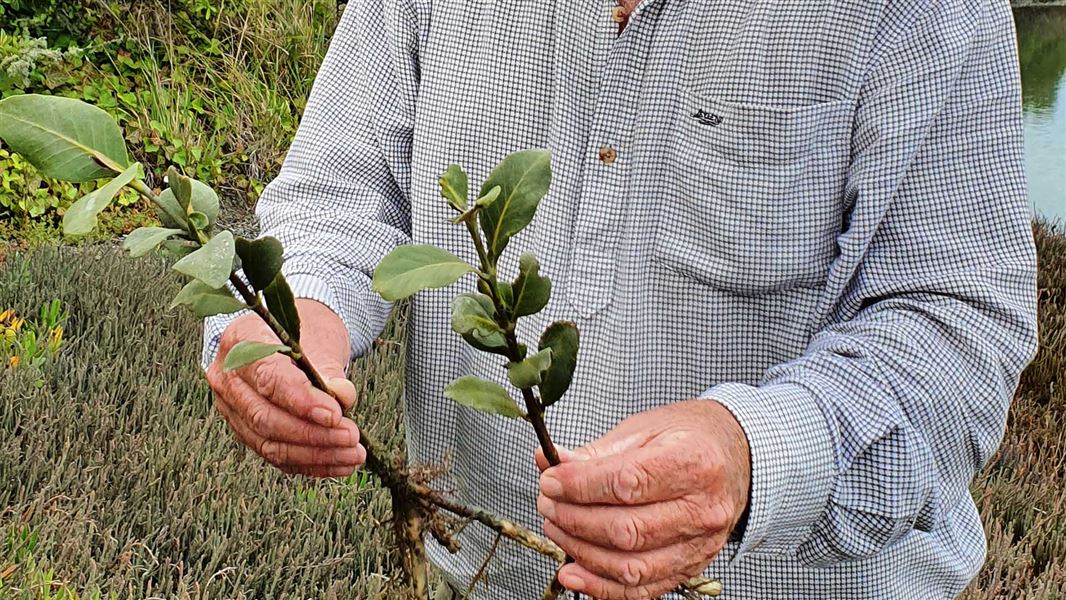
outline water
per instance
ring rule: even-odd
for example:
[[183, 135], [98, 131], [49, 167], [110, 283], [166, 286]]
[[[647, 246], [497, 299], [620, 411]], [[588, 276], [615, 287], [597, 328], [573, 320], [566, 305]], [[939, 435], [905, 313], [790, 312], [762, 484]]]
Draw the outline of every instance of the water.
[[1022, 73], [1026, 172], [1028, 176], [1030, 197], [1035, 213], [1049, 220], [1066, 223], [1066, 7], [1016, 9], [1014, 14], [1018, 32], [1019, 55]]

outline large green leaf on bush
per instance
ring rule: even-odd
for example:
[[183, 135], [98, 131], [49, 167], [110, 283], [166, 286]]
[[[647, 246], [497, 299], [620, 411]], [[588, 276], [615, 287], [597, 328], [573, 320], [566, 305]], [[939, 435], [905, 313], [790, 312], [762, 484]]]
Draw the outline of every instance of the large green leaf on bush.
[[114, 198], [124, 186], [141, 176], [141, 167], [139, 163], [134, 163], [106, 184], [75, 202], [68, 208], [63, 217], [63, 231], [69, 235], [84, 235], [96, 228], [98, 215], [109, 206]]
[[227, 282], [232, 271], [235, 254], [234, 239], [230, 231], [223, 231], [209, 240], [204, 246], [175, 263], [173, 269], [178, 272], [202, 281], [212, 288], [220, 288]]
[[156, 249], [162, 242], [175, 235], [184, 233], [184, 230], [180, 229], [153, 227], [141, 227], [131, 232], [126, 238], [123, 243], [123, 248], [127, 250], [132, 258], [142, 256]]
[[298, 343], [300, 338], [300, 317], [295, 302], [295, 297], [282, 273], [278, 272], [271, 283], [261, 292], [271, 313], [289, 334], [292, 339]]
[[[208, 219], [208, 228], [216, 222], [219, 209], [219, 201], [217, 193], [208, 185], [194, 179], [190, 179], [191, 189], [191, 199], [190, 206], [192, 210], [203, 213]], [[174, 193], [173, 189], [169, 188], [161, 193], [158, 198], [157, 216], [165, 227], [176, 228], [187, 228], [188, 217], [186, 212], [181, 206]]]
[[521, 317], [534, 314], [543, 309], [550, 299], [551, 289], [551, 281], [546, 277], [539, 275], [540, 266], [536, 257], [530, 253], [525, 253], [520, 257], [519, 266], [519, 274], [512, 287], [512, 306], [515, 316]]
[[114, 119], [103, 110], [78, 100], [54, 96], [30, 94], [7, 97], [0, 101], [0, 138], [47, 177], [74, 182], [80, 182], [117, 175], [127, 168], [129, 162], [125, 142], [121, 131]]
[[526, 416], [518, 407], [505, 388], [493, 382], [473, 376], [467, 375], [458, 378], [447, 385], [444, 391], [444, 395], [460, 404], [485, 412], [512, 418], [522, 418]]
[[235, 241], [235, 250], [242, 263], [242, 270], [249, 281], [256, 290], [263, 290], [273, 282], [281, 269], [283, 260], [283, 246], [275, 237], [265, 237], [254, 240], [249, 240], [239, 236]]
[[286, 345], [247, 341], [242, 341], [233, 346], [226, 355], [223, 365], [223, 370], [227, 372], [243, 367], [280, 352], [287, 352], [291, 349]]
[[544, 406], [549, 406], [559, 400], [568, 389], [571, 383], [576, 364], [579, 345], [579, 333], [575, 324], [568, 321], [558, 321], [551, 324], [542, 335], [539, 345], [539, 350], [551, 349], [551, 363], [544, 374], [539, 387], [542, 402]]
[[503, 331], [499, 326], [493, 316], [494, 308], [491, 298], [482, 294], [470, 293], [456, 296], [452, 302], [452, 324], [453, 330], [462, 335], [469, 344], [480, 350], [502, 354], [507, 354], [507, 343]]
[[372, 289], [389, 301], [400, 300], [411, 296], [425, 289], [446, 287], [456, 281], [465, 274], [473, 272], [474, 268], [461, 259], [443, 249], [430, 245], [405, 245], [396, 248], [381, 261], [373, 274]]
[[490, 174], [482, 186], [479, 196], [483, 197], [489, 194], [494, 186], [502, 188], [498, 198], [480, 211], [479, 220], [486, 239], [487, 250], [495, 258], [502, 253], [510, 238], [526, 227], [530, 223], [541, 200], [547, 194], [551, 180], [550, 154], [547, 150], [532, 149], [515, 152], [504, 159]]
[[194, 279], [185, 285], [174, 298], [170, 307], [172, 309], [178, 306], [187, 306], [199, 319], [219, 314], [227, 314], [239, 311], [246, 308], [244, 304], [233, 296], [227, 287], [213, 288], [202, 282]]
[[519, 362], [509, 364], [507, 368], [509, 380], [516, 388], [523, 389], [531, 388], [541, 383], [544, 374], [550, 367], [552, 360], [552, 348], [545, 348]]

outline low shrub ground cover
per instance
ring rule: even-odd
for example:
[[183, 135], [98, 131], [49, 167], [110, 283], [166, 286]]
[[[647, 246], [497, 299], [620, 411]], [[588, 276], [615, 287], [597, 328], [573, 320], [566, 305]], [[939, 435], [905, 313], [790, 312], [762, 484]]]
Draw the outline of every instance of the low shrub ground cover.
[[[215, 412], [198, 366], [199, 328], [194, 318], [164, 308], [180, 286], [158, 259], [141, 260], [133, 269], [117, 248], [99, 246], [76, 249], [43, 248], [26, 254], [9, 253], [0, 267], [0, 297], [18, 313], [31, 314], [54, 297], [69, 312], [60, 353], [37, 368], [0, 368], [0, 598], [80, 597], [161, 598], [388, 598], [387, 585], [399, 573], [385, 552], [387, 497], [356, 475], [356, 484], [286, 478], [238, 447]], [[365, 401], [381, 409], [370, 429], [382, 443], [398, 443], [402, 432], [397, 404], [402, 373], [402, 319], [395, 319], [374, 353], [353, 367]], [[46, 596], [63, 588], [68, 596]]]

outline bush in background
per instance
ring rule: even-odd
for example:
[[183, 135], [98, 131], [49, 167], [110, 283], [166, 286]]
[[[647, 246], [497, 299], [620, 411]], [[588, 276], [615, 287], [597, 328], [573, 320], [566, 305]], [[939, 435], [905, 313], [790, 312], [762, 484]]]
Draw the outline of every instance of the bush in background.
[[[0, 97], [23, 93], [46, 93], [83, 99], [108, 111], [122, 123], [136, 160], [155, 172], [170, 164], [180, 165], [190, 175], [221, 190], [227, 214], [237, 214], [237, 229], [250, 230], [248, 211], [268, 181], [276, 174], [297, 126], [310, 87], [342, 9], [331, 0], [135, 0], [0, 0], [0, 67]], [[93, 186], [75, 187], [42, 179], [26, 164], [18, 164], [0, 144], [0, 237], [59, 238], [56, 226], [66, 208]], [[135, 194], [127, 194], [110, 216], [115, 231], [124, 232], [143, 224], [145, 208]]]

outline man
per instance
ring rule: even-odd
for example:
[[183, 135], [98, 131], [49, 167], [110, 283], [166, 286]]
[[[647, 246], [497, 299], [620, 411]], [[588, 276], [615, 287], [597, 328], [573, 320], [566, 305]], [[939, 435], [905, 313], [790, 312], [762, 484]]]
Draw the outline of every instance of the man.
[[[535, 251], [554, 286], [551, 304], [518, 333], [527, 343], [552, 319], [574, 319], [583, 334], [578, 369], [569, 395], [548, 413], [556, 443], [573, 449], [562, 465], [537, 474], [532, 433], [523, 423], [477, 413], [444, 400], [441, 389], [454, 377], [470, 373], [504, 382], [497, 360], [468, 348], [449, 328], [449, 300], [473, 281], [418, 295], [412, 305], [406, 386], [409, 451], [417, 463], [451, 458], [450, 482], [465, 501], [540, 528], [576, 559], [559, 577], [569, 589], [608, 600], [658, 597], [699, 571], [722, 579], [727, 598], [950, 598], [962, 589], [982, 565], [986, 545], [968, 484], [997, 446], [1017, 377], [1035, 349], [1035, 268], [1021, 157], [1020, 93], [1011, 13], [1006, 0], [918, 0], [850, 2], [683, 0], [527, 2], [515, 0], [361, 0], [348, 4], [284, 168], [258, 204], [263, 231], [287, 245], [286, 273], [300, 297], [307, 351], [349, 404], [356, 398], [343, 373], [350, 354], [366, 353], [390, 311], [368, 286], [375, 264], [398, 243], [433, 243], [473, 261], [473, 253], [437, 191], [437, 177], [450, 162], [465, 166], [478, 183], [506, 153], [544, 146], [553, 150], [554, 183], [532, 226], [513, 243], [501, 271], [512, 274], [520, 251]], [[271, 338], [254, 317], [209, 320], [205, 356], [220, 408], [239, 438], [285, 472], [343, 477], [363, 462], [357, 429], [290, 364], [277, 357], [229, 376], [220, 371], [221, 356], [238, 340]], [[537, 598], [552, 571], [547, 561], [504, 543], [477, 598]], [[490, 548], [492, 533], [470, 526], [457, 556], [432, 545], [433, 559], [456, 586], [465, 586]]]

